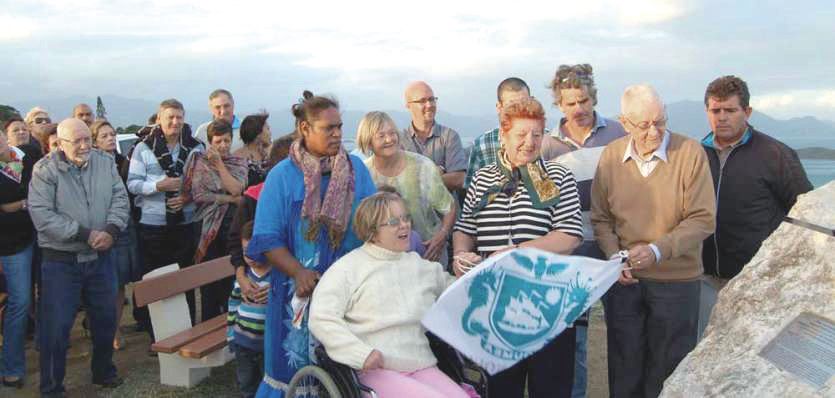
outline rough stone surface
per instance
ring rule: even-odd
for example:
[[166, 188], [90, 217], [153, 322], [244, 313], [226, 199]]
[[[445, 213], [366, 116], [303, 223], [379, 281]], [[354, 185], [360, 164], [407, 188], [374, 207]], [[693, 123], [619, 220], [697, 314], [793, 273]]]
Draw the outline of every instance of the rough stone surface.
[[[703, 339], [666, 381], [661, 397], [687, 397], [714, 396], [743, 397], [835, 397], [835, 377], [831, 378], [822, 390], [818, 390], [787, 372], [782, 371], [757, 354], [778, 334], [781, 329], [802, 312], [809, 311], [835, 321], [835, 238], [784, 222], [763, 244], [759, 251], [739, 275], [721, 291]], [[830, 228], [835, 228], [835, 181], [801, 196], [789, 215], [792, 217]]]

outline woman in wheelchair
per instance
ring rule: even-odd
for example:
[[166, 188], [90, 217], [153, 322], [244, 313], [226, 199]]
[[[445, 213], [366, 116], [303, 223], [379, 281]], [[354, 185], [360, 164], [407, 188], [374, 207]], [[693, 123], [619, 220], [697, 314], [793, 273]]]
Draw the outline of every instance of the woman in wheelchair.
[[420, 320], [441, 293], [454, 281], [454, 277], [445, 272], [440, 264], [422, 259], [417, 253], [408, 252], [411, 223], [403, 200], [393, 193], [381, 192], [364, 199], [357, 208], [353, 224], [357, 237], [365, 241], [364, 245], [336, 261], [322, 277], [313, 293], [309, 317], [309, 329], [325, 348], [330, 358], [358, 370], [360, 382], [372, 388], [379, 397], [468, 397], [464, 390], [439, 370]]

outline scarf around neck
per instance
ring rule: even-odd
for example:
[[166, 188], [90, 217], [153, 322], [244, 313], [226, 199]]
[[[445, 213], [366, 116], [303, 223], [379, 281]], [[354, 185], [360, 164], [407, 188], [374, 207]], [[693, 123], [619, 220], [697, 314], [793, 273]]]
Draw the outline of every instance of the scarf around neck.
[[[332, 249], [338, 247], [347, 229], [355, 192], [354, 171], [347, 153], [342, 146], [335, 156], [318, 158], [309, 153], [304, 147], [301, 139], [296, 139], [291, 145], [289, 153], [292, 162], [302, 171], [305, 191], [302, 207], [302, 218], [307, 219], [310, 225], [304, 236], [309, 241], [315, 241], [319, 235], [320, 228], [323, 224], [327, 229], [330, 244]], [[330, 180], [323, 200], [321, 196], [322, 176], [330, 173]]]
[[[151, 132], [142, 140], [153, 152], [160, 166], [168, 177], [182, 177], [184, 167], [189, 155], [194, 148], [202, 144], [191, 136], [191, 130], [189, 124], [184, 124], [179, 140], [180, 149], [176, 160], [172, 155], [168, 147], [164, 134], [160, 125], [153, 126]], [[171, 209], [166, 203], [166, 223], [169, 225], [176, 225], [182, 223], [185, 219], [182, 209], [178, 210]], [[166, 201], [179, 195], [179, 192], [166, 191], [165, 194]]]
[[[210, 197], [210, 195], [227, 194], [224, 188], [219, 173], [210, 163], [204, 153], [197, 152], [187, 165], [183, 181], [183, 191], [188, 193], [193, 197]], [[200, 263], [208, 252], [209, 247], [214, 241], [221, 229], [224, 218], [232, 205], [228, 203], [219, 203], [215, 201], [208, 202], [202, 201], [198, 205], [195, 215], [195, 220], [202, 220], [201, 234], [194, 258], [195, 263]], [[247, 168], [245, 159], [233, 156], [229, 156], [221, 158], [229, 174], [244, 185], [247, 178]]]
[[497, 165], [502, 177], [490, 186], [475, 210], [479, 210], [491, 202], [499, 193], [503, 193], [508, 197], [512, 197], [518, 189], [520, 183], [524, 184], [534, 208], [539, 209], [548, 208], [559, 203], [560, 189], [548, 174], [542, 159], [538, 158], [521, 167], [513, 167], [504, 148], [500, 148], [498, 152], [498, 160]]

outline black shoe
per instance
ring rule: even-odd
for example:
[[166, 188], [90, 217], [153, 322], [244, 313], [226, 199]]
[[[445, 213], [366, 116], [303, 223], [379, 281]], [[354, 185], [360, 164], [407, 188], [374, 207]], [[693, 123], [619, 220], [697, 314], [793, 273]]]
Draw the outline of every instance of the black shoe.
[[23, 378], [20, 378], [14, 381], [8, 381], [7, 379], [3, 378], [2, 383], [4, 386], [9, 387], [13, 387], [19, 389], [23, 388], [24, 387], [24, 383]]
[[101, 387], [110, 389], [115, 388], [123, 384], [124, 380], [118, 376], [114, 376], [110, 378], [101, 382], [93, 382], [93, 384]]

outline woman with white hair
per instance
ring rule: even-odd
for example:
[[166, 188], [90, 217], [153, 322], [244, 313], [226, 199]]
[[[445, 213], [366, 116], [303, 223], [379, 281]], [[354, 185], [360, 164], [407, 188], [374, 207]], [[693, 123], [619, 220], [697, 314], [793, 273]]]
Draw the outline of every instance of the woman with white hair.
[[357, 208], [353, 225], [356, 235], [366, 243], [337, 260], [322, 277], [313, 293], [311, 304], [309, 327], [314, 336], [321, 342], [332, 359], [358, 370], [360, 381], [373, 389], [381, 397], [468, 397], [463, 389], [440, 371], [420, 321], [438, 297], [454, 280], [438, 263], [427, 261], [414, 252], [408, 252], [411, 220], [403, 199], [394, 193], [379, 192], [363, 200]]
[[358, 130], [358, 146], [365, 155], [372, 155], [364, 161], [377, 187], [388, 185], [394, 187], [401, 196], [412, 219], [412, 227], [418, 232], [425, 247], [424, 258], [446, 264], [447, 260], [446, 244], [456, 218], [456, 207], [452, 196], [445, 186], [438, 168], [431, 159], [419, 154], [403, 150], [400, 145], [398, 130], [393, 120], [384, 112], [375, 111], [367, 113], [360, 122]]

